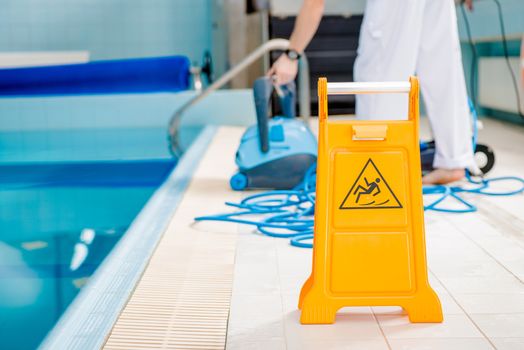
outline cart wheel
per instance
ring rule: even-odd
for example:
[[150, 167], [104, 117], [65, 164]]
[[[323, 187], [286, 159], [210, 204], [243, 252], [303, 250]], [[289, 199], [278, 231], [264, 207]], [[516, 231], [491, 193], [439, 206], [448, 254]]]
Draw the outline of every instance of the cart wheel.
[[247, 176], [245, 174], [241, 173], [237, 173], [231, 177], [230, 181], [230, 185], [233, 190], [238, 191], [244, 190], [247, 186], [248, 182]]
[[476, 147], [474, 156], [476, 161], [477, 165], [483, 174], [487, 174], [493, 167], [495, 162], [495, 155], [493, 151], [489, 146], [482, 144], [477, 144]]

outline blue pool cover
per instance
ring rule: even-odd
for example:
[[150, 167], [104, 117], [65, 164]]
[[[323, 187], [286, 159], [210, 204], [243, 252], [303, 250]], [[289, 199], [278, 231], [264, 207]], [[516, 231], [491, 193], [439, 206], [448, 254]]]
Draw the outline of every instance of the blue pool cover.
[[23, 68], [0, 69], [0, 95], [9, 96], [90, 94], [124, 93], [165, 91], [174, 92], [182, 91], [189, 89], [190, 63], [188, 58], [184, 56], [169, 56], [163, 57], [101, 61], [96, 61], [87, 63]]

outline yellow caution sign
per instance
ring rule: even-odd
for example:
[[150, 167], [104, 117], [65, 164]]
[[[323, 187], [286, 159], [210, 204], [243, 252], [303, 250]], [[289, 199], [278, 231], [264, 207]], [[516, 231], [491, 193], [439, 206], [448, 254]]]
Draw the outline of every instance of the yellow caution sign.
[[[312, 273], [302, 288], [299, 303], [302, 324], [315, 324], [334, 323], [336, 311], [345, 306], [401, 306], [407, 311], [411, 322], [442, 322], [443, 318], [440, 301], [428, 283], [425, 246], [419, 141], [419, 87], [417, 78], [411, 77], [409, 82], [365, 83], [327, 83], [325, 78], [319, 79], [319, 132], [314, 244]], [[359, 120], [342, 120], [332, 121], [327, 118], [327, 94], [354, 94], [358, 93], [409, 93], [409, 105], [408, 120], [369, 121]]]

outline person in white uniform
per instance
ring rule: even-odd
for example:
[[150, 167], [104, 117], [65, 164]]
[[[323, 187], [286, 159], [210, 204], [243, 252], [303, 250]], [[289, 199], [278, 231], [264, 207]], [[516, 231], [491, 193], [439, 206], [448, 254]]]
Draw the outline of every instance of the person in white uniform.
[[[434, 161], [434, 170], [423, 177], [423, 184], [444, 184], [463, 179], [467, 168], [476, 169], [471, 140], [471, 127], [456, 19], [455, 5], [453, 0], [367, 0], [354, 70], [355, 81], [392, 81], [405, 80], [415, 72], [419, 78], [423, 97], [436, 144], [436, 155]], [[294, 79], [297, 73], [298, 59], [316, 32], [322, 16], [324, 5], [324, 0], [304, 0], [290, 39], [290, 49], [275, 62], [267, 74], [277, 78], [277, 83], [284, 84]], [[387, 119], [405, 119], [407, 115], [407, 100], [405, 95], [377, 94], [375, 95], [357, 95], [356, 113], [358, 118]], [[465, 0], [466, 5], [472, 10], [472, 0]]]

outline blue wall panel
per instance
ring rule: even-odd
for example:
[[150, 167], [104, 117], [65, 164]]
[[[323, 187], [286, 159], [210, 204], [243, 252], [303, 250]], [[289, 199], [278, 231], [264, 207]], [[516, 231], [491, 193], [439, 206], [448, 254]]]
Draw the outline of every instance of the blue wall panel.
[[[167, 133], [168, 123], [173, 113], [190, 98], [194, 96], [194, 92], [188, 91], [175, 94], [163, 93], [141, 94], [102, 95], [0, 98], [0, 163], [63, 161], [74, 159], [78, 161], [128, 159], [148, 159], [169, 158]], [[256, 122], [254, 103], [251, 90], [218, 90], [187, 111], [182, 121], [181, 143], [186, 146], [193, 137], [196, 127], [213, 124], [248, 125]]]
[[[466, 11], [470, 24], [472, 35], [474, 39], [490, 39], [500, 37], [501, 33], [497, 7], [494, 0], [479, 0], [474, 2], [474, 8], [473, 12]], [[513, 37], [524, 34], [524, 0], [499, 0], [501, 5], [506, 34]], [[460, 36], [462, 40], [467, 40], [464, 18], [457, 7], [457, 13]]]
[[211, 11], [210, 0], [0, 0], [0, 51], [40, 51], [85, 50], [90, 51], [92, 60], [182, 54], [189, 56], [192, 61], [200, 61], [203, 51], [211, 48]]

